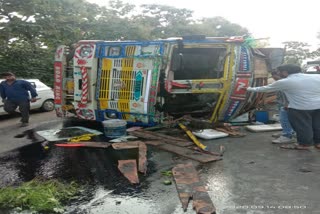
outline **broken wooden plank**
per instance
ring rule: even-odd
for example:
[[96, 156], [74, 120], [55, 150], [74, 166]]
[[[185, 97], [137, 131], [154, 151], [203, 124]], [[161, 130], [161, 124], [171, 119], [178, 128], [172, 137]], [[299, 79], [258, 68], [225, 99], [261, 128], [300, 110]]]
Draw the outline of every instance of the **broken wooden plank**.
[[142, 174], [146, 175], [147, 169], [147, 157], [146, 159], [147, 153], [147, 147], [145, 143], [141, 142], [139, 144], [139, 167], [138, 165], [139, 172], [144, 173]]
[[173, 176], [175, 180], [176, 186], [182, 206], [183, 210], [186, 211], [190, 200], [193, 199], [193, 209], [195, 209], [197, 214], [215, 214], [216, 212], [215, 207], [212, 202], [207, 192], [205, 187], [200, 180], [196, 170], [191, 162], [186, 164], [179, 164], [172, 169]]
[[139, 148], [139, 143], [142, 141], [132, 141], [128, 142], [114, 143], [112, 145], [113, 149], [117, 150], [128, 149], [132, 149], [137, 148], [135, 149]]
[[84, 141], [77, 143], [63, 142], [65, 143], [56, 144], [54, 145], [61, 147], [81, 147], [98, 148], [107, 148], [112, 144], [105, 142], [95, 142], [87, 141]]
[[167, 135], [160, 133], [154, 132], [143, 130], [139, 130], [139, 132], [142, 132], [148, 135], [149, 134], [157, 137], [161, 137], [161, 139], [165, 139], [169, 140], [189, 143], [191, 141], [189, 141], [185, 139], [180, 138]]
[[139, 127], [133, 126], [135, 127], [131, 127], [125, 130], [128, 132], [131, 132], [139, 130], [143, 129], [141, 128], [143, 127]]
[[153, 140], [155, 141], [144, 141], [145, 144], [154, 146], [158, 146], [164, 144], [164, 142]]
[[198, 214], [215, 214], [216, 212], [215, 206], [214, 206], [206, 189], [205, 186], [201, 185], [199, 186], [194, 187], [193, 192], [193, 209], [197, 211], [195, 212]]
[[112, 144], [105, 142], [80, 142], [80, 143], [85, 145], [87, 147], [102, 148], [107, 148]]
[[139, 182], [139, 180], [137, 170], [137, 165], [136, 160], [118, 160], [118, 168], [123, 175], [128, 179], [131, 184], [138, 184]]
[[[203, 152], [190, 149], [169, 144], [163, 143], [155, 146], [156, 147], [163, 150], [174, 153], [187, 158], [190, 159], [198, 161], [202, 163], [206, 163], [214, 161], [222, 160], [223, 159], [219, 156], [214, 155], [205, 153]], [[149, 144], [148, 141], [147, 144]]]
[[147, 168], [147, 161], [146, 157], [147, 153], [147, 147], [145, 143], [140, 141], [133, 141], [131, 142], [114, 143], [113, 142], [112, 147], [117, 150], [128, 149], [138, 149], [139, 153], [139, 163], [138, 168], [140, 173], [146, 174]]
[[129, 134], [143, 139], [150, 140], [160, 140], [169, 144], [170, 144], [178, 146], [185, 147], [192, 145], [193, 145], [193, 143], [189, 141], [179, 138], [177, 138], [162, 134], [153, 132], [145, 131], [134, 131], [136, 132], [132, 132]]
[[218, 131], [219, 131], [229, 134], [230, 137], [243, 137], [247, 135], [243, 133], [240, 133], [242, 132], [235, 130], [230, 129], [232, 128], [226, 127], [216, 127], [218, 128], [214, 128]]

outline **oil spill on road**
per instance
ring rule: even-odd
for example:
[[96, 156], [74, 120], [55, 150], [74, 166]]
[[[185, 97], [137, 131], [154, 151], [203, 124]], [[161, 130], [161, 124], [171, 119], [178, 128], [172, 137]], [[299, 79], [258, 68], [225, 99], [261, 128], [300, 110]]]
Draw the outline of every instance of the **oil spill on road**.
[[[23, 182], [29, 181], [37, 177], [48, 179], [57, 179], [63, 182], [68, 182], [75, 181], [86, 186], [80, 197], [69, 206], [74, 208], [72, 213], [83, 213], [85, 209], [91, 209], [91, 206], [98, 210], [97, 203], [92, 204], [90, 203], [84, 208], [80, 210], [77, 205], [90, 201], [97, 201], [100, 196], [98, 192], [106, 194], [112, 192], [111, 198], [116, 201], [129, 200], [125, 197], [136, 198], [149, 186], [145, 176], [140, 175], [141, 184], [135, 185], [130, 184], [117, 168], [118, 160], [134, 159], [138, 159], [138, 149], [116, 151], [111, 148], [104, 149], [86, 148], [61, 148], [49, 143], [49, 150], [44, 149], [40, 142], [22, 148], [16, 151], [8, 153], [0, 158], [0, 171], [2, 175], [0, 179], [0, 187], [12, 185], [18, 185]], [[153, 163], [148, 166], [152, 167]], [[150, 173], [153, 171], [151, 168]]]

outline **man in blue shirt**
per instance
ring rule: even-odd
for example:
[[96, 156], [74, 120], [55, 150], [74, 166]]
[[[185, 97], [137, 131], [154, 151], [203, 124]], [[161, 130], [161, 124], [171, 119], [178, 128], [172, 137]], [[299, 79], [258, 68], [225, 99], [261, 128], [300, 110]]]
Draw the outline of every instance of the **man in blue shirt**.
[[[29, 122], [29, 118], [30, 102], [35, 102], [38, 95], [35, 89], [28, 81], [22, 80], [17, 80], [14, 74], [10, 72], [5, 72], [0, 75], [6, 80], [0, 83], [0, 93], [2, 100], [4, 104], [4, 110], [10, 114], [14, 113], [18, 106], [21, 113], [21, 123], [22, 121], [21, 127], [27, 126]], [[30, 90], [31, 99], [29, 95]]]

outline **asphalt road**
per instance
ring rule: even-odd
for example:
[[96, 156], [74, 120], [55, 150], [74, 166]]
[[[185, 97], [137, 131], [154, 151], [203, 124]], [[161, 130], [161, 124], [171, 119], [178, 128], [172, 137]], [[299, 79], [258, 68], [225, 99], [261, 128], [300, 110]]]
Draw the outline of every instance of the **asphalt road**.
[[[23, 136], [26, 131], [31, 130], [42, 130], [49, 126], [55, 124], [55, 126], [61, 127], [61, 123], [62, 119], [61, 118], [57, 118], [54, 111], [48, 112], [32, 111], [30, 115], [29, 126], [25, 127], [20, 127], [20, 117], [18, 116], [4, 115], [0, 116], [0, 155], [6, 152], [21, 148], [21, 147], [29, 145], [36, 142], [31, 140], [27, 136]], [[36, 141], [40, 141], [42, 139], [35, 139]]]
[[[44, 122], [58, 119], [56, 116], [54, 111], [48, 112], [43, 112], [36, 110], [32, 110], [30, 116], [30, 125], [38, 124]], [[20, 118], [19, 115], [15, 116], [9, 115], [1, 115], [0, 118], [0, 130], [3, 129], [7, 128], [7, 127], [16, 125], [18, 126]]]

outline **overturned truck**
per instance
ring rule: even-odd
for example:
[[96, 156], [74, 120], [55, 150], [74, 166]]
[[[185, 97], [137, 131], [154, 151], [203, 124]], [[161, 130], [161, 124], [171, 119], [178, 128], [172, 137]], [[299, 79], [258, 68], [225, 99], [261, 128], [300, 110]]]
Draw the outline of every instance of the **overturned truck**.
[[186, 37], [149, 41], [79, 41], [73, 48], [62, 45], [57, 48], [55, 56], [54, 73], [54, 87], [56, 112], [58, 117], [77, 117], [81, 119], [101, 121], [118, 118], [126, 120], [128, 124], [147, 126], [152, 126], [160, 123], [169, 118], [175, 118], [185, 115], [206, 118], [213, 122], [222, 121], [228, 121], [241, 114], [253, 109], [263, 98], [263, 94], [246, 93], [245, 88], [249, 86], [259, 86], [267, 84], [268, 72], [282, 63], [284, 51], [280, 48], [251, 48], [243, 37], [216, 37], [190, 36]]

